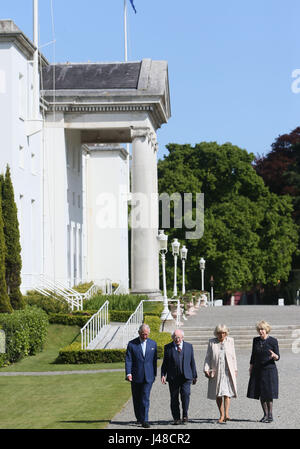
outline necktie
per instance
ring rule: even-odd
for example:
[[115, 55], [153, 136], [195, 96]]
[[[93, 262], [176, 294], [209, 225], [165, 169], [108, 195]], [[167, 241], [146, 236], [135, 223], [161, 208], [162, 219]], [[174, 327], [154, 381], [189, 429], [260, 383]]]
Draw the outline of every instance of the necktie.
[[180, 353], [182, 349], [181, 348], [178, 344], [177, 349], [177, 351]]

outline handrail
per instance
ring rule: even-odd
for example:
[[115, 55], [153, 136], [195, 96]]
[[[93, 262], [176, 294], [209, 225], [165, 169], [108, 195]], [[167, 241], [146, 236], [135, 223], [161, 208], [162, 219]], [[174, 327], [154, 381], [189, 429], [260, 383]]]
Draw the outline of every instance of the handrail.
[[84, 299], [88, 299], [90, 298], [97, 293], [98, 288], [99, 289], [98, 285], [97, 285], [93, 283], [89, 289], [83, 294], [84, 298]]
[[[152, 301], [153, 302], [163, 302], [163, 299], [157, 299], [153, 300], [150, 299], [146, 300], [141, 300], [136, 309], [131, 315], [123, 327], [122, 332], [122, 345], [124, 349], [131, 338], [135, 337], [140, 326], [143, 322], [144, 317], [143, 314], [143, 303]], [[168, 299], [168, 302], [177, 302], [176, 321], [176, 327], [179, 327], [180, 323], [181, 308], [180, 307], [180, 300], [174, 299]]]
[[71, 288], [67, 287], [61, 282], [57, 280], [53, 280], [48, 278], [42, 274], [29, 274], [25, 273], [27, 274], [22, 274], [22, 278], [28, 279], [29, 276], [31, 280], [30, 286], [45, 296], [49, 296], [56, 295], [58, 299], [67, 301], [68, 304], [70, 304], [72, 311], [76, 306], [77, 310], [82, 310], [82, 295]]
[[83, 350], [88, 349], [92, 349], [97, 344], [99, 335], [101, 330], [104, 326], [108, 325], [108, 307], [109, 301], [107, 300], [101, 307], [86, 323], [81, 330], [81, 349]]
[[123, 348], [127, 346], [128, 341], [135, 336], [136, 336], [138, 330], [140, 326], [143, 322], [143, 304], [144, 300], [141, 300], [136, 309], [131, 315], [123, 327], [122, 332], [122, 344]]

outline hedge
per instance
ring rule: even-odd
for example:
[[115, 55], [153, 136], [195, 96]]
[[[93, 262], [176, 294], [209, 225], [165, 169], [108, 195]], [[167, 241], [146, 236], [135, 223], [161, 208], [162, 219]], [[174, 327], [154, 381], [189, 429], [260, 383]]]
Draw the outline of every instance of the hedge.
[[126, 349], [109, 349], [87, 350], [81, 350], [81, 343], [75, 342], [59, 351], [59, 355], [57, 359], [56, 358], [56, 363], [71, 364], [83, 364], [106, 363], [125, 361]]
[[[98, 310], [85, 310], [83, 311], [75, 311], [71, 313], [49, 313], [49, 322], [52, 324], [77, 325], [82, 328], [86, 323]], [[127, 322], [132, 313], [131, 311], [125, 311], [109, 310], [108, 317], [109, 321], [116, 322]], [[151, 330], [155, 330], [159, 331], [160, 323], [160, 319], [156, 313], [147, 313], [147, 315], [144, 315], [144, 320], [147, 316], [147, 323], [150, 327]]]
[[31, 307], [27, 306], [22, 310], [17, 310], [10, 314], [0, 314], [0, 324], [6, 335], [6, 351], [8, 362], [15, 362], [20, 360], [27, 355], [33, 355], [42, 350], [47, 337], [48, 325], [49, 324], [47, 315], [44, 311], [37, 307]]
[[0, 353], [0, 368], [6, 365], [8, 361], [8, 359], [7, 354], [3, 353]]
[[[86, 350], [81, 350], [81, 342], [75, 342], [60, 350], [56, 363], [69, 364], [84, 364], [102, 363], [125, 362], [126, 349], [108, 349]], [[157, 342], [157, 351], [159, 359], [163, 358], [164, 346], [171, 341], [170, 333], [164, 332], [152, 332], [151, 330], [150, 337]]]
[[26, 304], [32, 306], [36, 306], [42, 309], [47, 313], [69, 313], [69, 306], [67, 302], [59, 300], [54, 297], [46, 297], [35, 291], [29, 291], [24, 298]]

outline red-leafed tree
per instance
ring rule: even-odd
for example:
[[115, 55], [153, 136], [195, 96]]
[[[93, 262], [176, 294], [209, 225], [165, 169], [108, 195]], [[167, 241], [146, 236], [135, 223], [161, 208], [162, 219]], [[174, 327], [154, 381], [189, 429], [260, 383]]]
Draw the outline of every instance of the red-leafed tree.
[[256, 158], [254, 165], [256, 172], [263, 178], [265, 183], [269, 188], [273, 192], [280, 195], [288, 194], [292, 196], [298, 196], [300, 193], [298, 183], [293, 183], [291, 177], [287, 175], [287, 173], [297, 171], [297, 163], [300, 158], [300, 127], [298, 127], [291, 132], [292, 133], [280, 135], [271, 146], [271, 151], [265, 156]]

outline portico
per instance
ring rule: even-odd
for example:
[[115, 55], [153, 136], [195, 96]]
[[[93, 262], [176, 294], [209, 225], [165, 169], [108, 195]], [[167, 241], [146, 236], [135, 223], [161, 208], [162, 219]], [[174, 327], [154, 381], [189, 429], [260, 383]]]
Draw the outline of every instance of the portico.
[[[51, 240], [51, 236], [55, 235], [55, 248], [47, 257], [46, 270], [52, 277], [69, 278], [70, 266], [64, 263], [68, 250], [67, 227], [71, 225], [80, 231], [82, 236], [82, 261], [86, 275], [103, 277], [103, 266], [100, 259], [107, 256], [105, 244], [110, 241], [115, 245], [110, 257], [121, 260], [121, 264], [128, 266], [128, 259], [127, 225], [127, 205], [116, 200], [117, 210], [121, 216], [116, 222], [108, 221], [107, 228], [99, 227], [99, 198], [103, 199], [105, 185], [111, 194], [118, 191], [109, 188], [109, 181], [113, 180], [123, 195], [127, 192], [131, 207], [131, 292], [159, 296], [159, 265], [157, 241], [158, 228], [157, 169], [157, 129], [170, 118], [170, 105], [167, 62], [145, 59], [140, 62], [124, 63], [72, 64], [48, 65], [43, 69], [41, 83], [41, 96], [46, 105], [45, 122], [45, 158], [48, 162], [46, 166], [45, 202], [48, 206], [45, 223], [46, 240]], [[70, 182], [77, 186], [72, 192], [80, 202], [80, 191], [83, 192], [81, 213], [70, 206], [69, 190]], [[130, 157], [120, 144], [132, 144], [131, 179], [131, 189], [129, 185], [129, 168]], [[104, 171], [100, 161], [110, 157], [111, 164]], [[83, 154], [83, 163], [74, 163], [75, 154]], [[89, 168], [92, 164], [99, 164], [99, 170]], [[95, 252], [99, 254], [99, 265], [96, 258], [91, 256]], [[122, 282], [127, 286], [122, 273]], [[76, 239], [80, 234], [73, 233]], [[70, 156], [73, 161], [70, 168]]]

